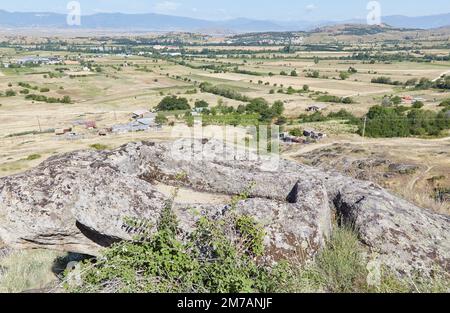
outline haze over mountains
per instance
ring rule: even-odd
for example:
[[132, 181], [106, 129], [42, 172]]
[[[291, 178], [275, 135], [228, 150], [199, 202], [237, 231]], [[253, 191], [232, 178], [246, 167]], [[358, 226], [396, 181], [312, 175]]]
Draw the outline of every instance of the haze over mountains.
[[[11, 12], [0, 10], [0, 27], [7, 28], [54, 28], [63, 29], [70, 28], [97, 29], [132, 30], [163, 31], [207, 31], [216, 30], [235, 32], [292, 31], [310, 30], [317, 27], [346, 23], [366, 23], [366, 20], [326, 21], [276, 21], [242, 18], [220, 21], [214, 21], [152, 13], [138, 14], [104, 13], [82, 16], [81, 26], [68, 26], [67, 21], [67, 15], [55, 13]], [[382, 22], [395, 28], [415, 28], [426, 29], [437, 28], [450, 25], [450, 13], [437, 15], [412, 17], [397, 15], [383, 17]]]

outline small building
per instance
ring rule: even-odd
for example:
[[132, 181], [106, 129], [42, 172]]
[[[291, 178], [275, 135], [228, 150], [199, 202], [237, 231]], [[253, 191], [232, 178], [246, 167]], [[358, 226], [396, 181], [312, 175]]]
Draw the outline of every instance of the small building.
[[204, 109], [208, 109], [205, 107], [197, 107], [193, 109], [192, 112], [192, 113], [194, 112], [198, 113], [202, 113], [206, 110]]
[[139, 109], [141, 110], [137, 110], [133, 112], [132, 113], [132, 118], [135, 119], [151, 118], [155, 119], [156, 118], [156, 114], [144, 109]]
[[315, 130], [304, 130], [304, 133], [303, 133], [305, 137], [317, 140], [321, 140], [327, 137], [327, 135], [323, 133], [314, 131]]
[[24, 57], [24, 58], [17, 60], [16, 63], [21, 65], [28, 64], [58, 64], [62, 62], [62, 60], [58, 57]]
[[85, 124], [86, 129], [95, 129], [97, 128], [96, 123], [96, 121], [85, 121], [84, 126]]
[[142, 125], [145, 125], [150, 127], [151, 126], [156, 126], [155, 119], [156, 118], [140, 118], [135, 121]]
[[309, 112], [319, 112], [326, 109], [327, 107], [327, 105], [321, 104], [314, 104], [316, 105], [312, 105], [308, 107], [307, 107], [306, 111]]
[[413, 100], [413, 97], [411, 96], [406, 96], [402, 97], [402, 100], [406, 102], [409, 102]]
[[108, 136], [106, 135], [112, 131], [112, 129], [101, 129], [98, 133], [99, 136]]
[[71, 127], [69, 128], [65, 128], [55, 129], [55, 135], [60, 136], [65, 134], [68, 133], [72, 132], [72, 128]]

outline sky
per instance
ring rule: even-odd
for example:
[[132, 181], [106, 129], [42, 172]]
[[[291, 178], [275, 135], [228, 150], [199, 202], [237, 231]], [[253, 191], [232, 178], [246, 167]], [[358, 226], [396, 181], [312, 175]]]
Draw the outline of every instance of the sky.
[[[367, 6], [370, 1], [364, 0], [276, 0], [149, 0], [79, 0], [82, 15], [92, 14], [100, 12], [149, 13], [149, 12], [213, 20], [222, 20], [242, 17], [255, 19], [274, 20], [342, 20], [367, 17], [368, 11]], [[450, 13], [450, 0], [379, 0], [382, 16], [397, 15], [417, 16]], [[0, 0], [0, 9], [9, 11], [34, 12], [50, 12], [67, 13], [68, 0], [20, 0], [16, 1], [6, 0]]]

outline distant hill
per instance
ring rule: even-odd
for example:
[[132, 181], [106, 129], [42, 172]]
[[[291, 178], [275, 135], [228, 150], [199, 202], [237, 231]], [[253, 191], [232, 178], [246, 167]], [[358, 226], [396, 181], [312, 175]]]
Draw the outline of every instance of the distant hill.
[[[312, 30], [318, 27], [346, 23], [357, 23], [364, 24], [365, 20], [337, 21], [273, 21], [242, 18], [220, 21], [210, 21], [192, 18], [151, 13], [141, 14], [103, 13], [83, 16], [81, 26], [68, 26], [66, 22], [66, 15], [62, 14], [43, 12], [39, 13], [9, 12], [0, 9], [0, 26], [10, 28], [54, 28], [63, 29], [68, 28], [99, 29], [130, 30], [167, 31], [194, 31], [210, 29], [242, 33], [247, 32], [292, 31]], [[384, 17], [383, 23], [399, 28], [416, 28], [427, 29], [450, 26], [450, 13], [432, 16], [410, 17], [397, 15]]]
[[398, 15], [392, 16], [388, 16], [383, 18], [383, 22], [394, 27], [411, 28], [430, 29], [434, 28], [438, 28], [446, 26], [450, 26], [450, 13], [442, 14], [438, 15], [428, 16], [410, 17]]

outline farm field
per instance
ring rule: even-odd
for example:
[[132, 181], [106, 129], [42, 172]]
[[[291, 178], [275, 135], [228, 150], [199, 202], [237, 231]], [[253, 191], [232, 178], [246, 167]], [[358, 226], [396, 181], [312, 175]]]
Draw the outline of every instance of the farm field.
[[[173, 123], [160, 129], [139, 133], [99, 135], [97, 129], [107, 129], [117, 124], [130, 122], [132, 112], [141, 109], [154, 110], [165, 96], [185, 97], [192, 108], [200, 99], [213, 107], [228, 106], [237, 109], [247, 102], [201, 90], [201, 84], [206, 83], [236, 92], [250, 99], [263, 98], [270, 103], [281, 101], [284, 106], [284, 114], [290, 123], [283, 128], [288, 129], [312, 127], [328, 134], [327, 145], [345, 146], [354, 144], [370, 151], [376, 150], [393, 160], [400, 160], [406, 153], [412, 158], [411, 162], [420, 165], [424, 175], [409, 177], [395, 177], [383, 183], [395, 190], [407, 180], [416, 180], [410, 184], [412, 190], [424, 190], [431, 187], [425, 182], [434, 177], [441, 177], [439, 185], [450, 187], [450, 170], [447, 134], [437, 141], [426, 139], [381, 139], [376, 145], [371, 141], [354, 134], [356, 128], [336, 126], [321, 122], [303, 125], [296, 119], [312, 106], [321, 105], [323, 115], [345, 110], [362, 119], [372, 106], [378, 105], [388, 96], [420, 98], [427, 110], [438, 112], [440, 103], [450, 96], [448, 91], [432, 89], [411, 89], [388, 84], [373, 83], [373, 78], [384, 77], [404, 83], [409, 80], [419, 81], [424, 78], [433, 81], [449, 72], [450, 62], [445, 60], [428, 62], [406, 61], [372, 62], [352, 59], [356, 48], [351, 43], [347, 46], [353, 52], [301, 51], [281, 53], [283, 46], [193, 46], [186, 49], [187, 57], [173, 56], [156, 51], [152, 53], [75, 53], [60, 51], [19, 51], [13, 48], [0, 48], [2, 64], [39, 54], [40, 57], [61, 57], [61, 64], [13, 68], [4, 66], [0, 70], [0, 111], [0, 175], [4, 176], [20, 172], [38, 164], [46, 158], [59, 153], [88, 148], [99, 144], [112, 149], [133, 140], [169, 140], [174, 123], [183, 123], [183, 114], [166, 114]], [[49, 103], [25, 98], [30, 93], [56, 98], [70, 97], [70, 103]], [[307, 156], [295, 158], [307, 162], [310, 157], [323, 166], [327, 160], [317, 160], [311, 156], [323, 149], [323, 143], [313, 143], [307, 147]], [[325, 95], [352, 99], [352, 103], [325, 103], [320, 99]], [[421, 49], [421, 55], [449, 55], [450, 49]], [[77, 135], [70, 138], [55, 136], [54, 130], [69, 128]], [[95, 121], [97, 130], [86, 130], [81, 121]], [[288, 147], [288, 157], [297, 150], [301, 153], [302, 147]], [[343, 80], [340, 74], [350, 69], [356, 69]], [[96, 40], [91, 38], [82, 45], [95, 46]], [[206, 48], [213, 56], [201, 55]], [[385, 55], [395, 55], [399, 51], [391, 50]], [[4, 96], [12, 90], [15, 96]], [[298, 92], [307, 86], [307, 91]], [[412, 106], [410, 101], [403, 106]], [[339, 167], [333, 163], [331, 167]]]
[[[325, 154], [321, 160], [316, 160], [315, 154], [323, 155], [323, 148], [357, 146], [364, 150], [367, 158], [378, 153], [393, 162], [420, 164], [417, 175], [395, 175], [379, 182], [395, 191], [405, 184], [409, 185], [411, 193], [426, 190], [429, 196], [437, 185], [426, 183], [439, 176], [439, 188], [450, 188], [449, 139], [449, 131], [443, 131], [437, 139], [421, 137], [398, 139], [394, 138], [370, 139], [357, 134], [358, 126], [347, 125], [346, 120], [306, 122], [299, 117], [311, 115], [309, 108], [319, 105], [322, 117], [345, 110], [361, 122], [372, 107], [382, 104], [385, 98], [421, 99], [423, 109], [438, 113], [442, 108], [441, 103], [450, 97], [448, 90], [432, 88], [415, 88], [404, 83], [411, 81], [416, 84], [424, 79], [433, 82], [450, 73], [450, 61], [443, 58], [450, 55], [447, 37], [442, 37], [440, 42], [427, 43], [426, 39], [421, 38], [421, 47], [409, 46], [408, 54], [385, 38], [376, 38], [365, 36], [341, 38], [344, 46], [340, 51], [304, 50], [302, 45], [314, 44], [318, 37], [325, 43], [327, 34], [315, 33], [287, 51], [283, 45], [226, 45], [217, 41], [229, 39], [217, 37], [212, 44], [208, 38], [198, 39], [200, 44], [180, 48], [162, 43], [157, 47], [136, 44], [133, 50], [113, 43], [125, 34], [112, 34], [109, 43], [100, 45], [116, 49], [118, 53], [82, 52], [87, 48], [98, 48], [99, 42], [94, 36], [74, 39], [68, 33], [66, 38], [81, 52], [62, 51], [57, 48], [31, 50], [32, 44], [40, 39], [28, 37], [11, 40], [16, 47], [0, 47], [0, 143], [0, 176], [15, 174], [35, 166], [52, 155], [80, 149], [113, 148], [131, 141], [146, 140], [161, 141], [173, 139], [171, 135], [174, 125], [185, 124], [188, 111], [164, 112], [167, 121], [162, 127], [143, 132], [108, 133], [99, 137], [99, 130], [109, 129], [115, 125], [131, 123], [133, 111], [142, 110], [156, 111], [159, 103], [168, 96], [185, 98], [192, 109], [199, 100], [218, 110], [228, 107], [235, 111], [244, 106], [252, 99], [263, 99], [270, 104], [278, 102], [283, 104], [283, 117], [282, 130], [315, 129], [327, 134], [326, 140], [302, 146], [289, 146], [283, 150], [285, 157], [306, 163], [311, 162], [326, 168], [330, 163]], [[234, 115], [225, 117], [219, 115], [205, 120], [219, 125], [234, 124], [245, 139], [246, 128], [254, 119], [250, 114], [245, 123]], [[59, 57], [59, 64], [40, 64], [32, 66], [10, 66], [20, 59], [36, 57]], [[202, 89], [205, 83], [222, 90], [233, 90], [233, 96]], [[55, 130], [71, 128], [71, 135], [56, 136]], [[48, 98], [59, 99], [69, 97], [68, 103], [49, 103]], [[406, 100], [398, 104], [410, 110], [414, 101]], [[85, 121], [95, 122], [95, 129], [85, 129]], [[387, 78], [389, 83], [373, 83], [379, 77]], [[372, 52], [372, 57], [361, 59], [357, 55]], [[423, 61], [424, 56], [435, 56], [431, 61]], [[351, 99], [350, 103], [342, 103], [345, 98]], [[330, 102], [329, 97], [340, 100]], [[331, 167], [339, 167], [333, 161]], [[344, 154], [334, 151], [333, 155]]]

